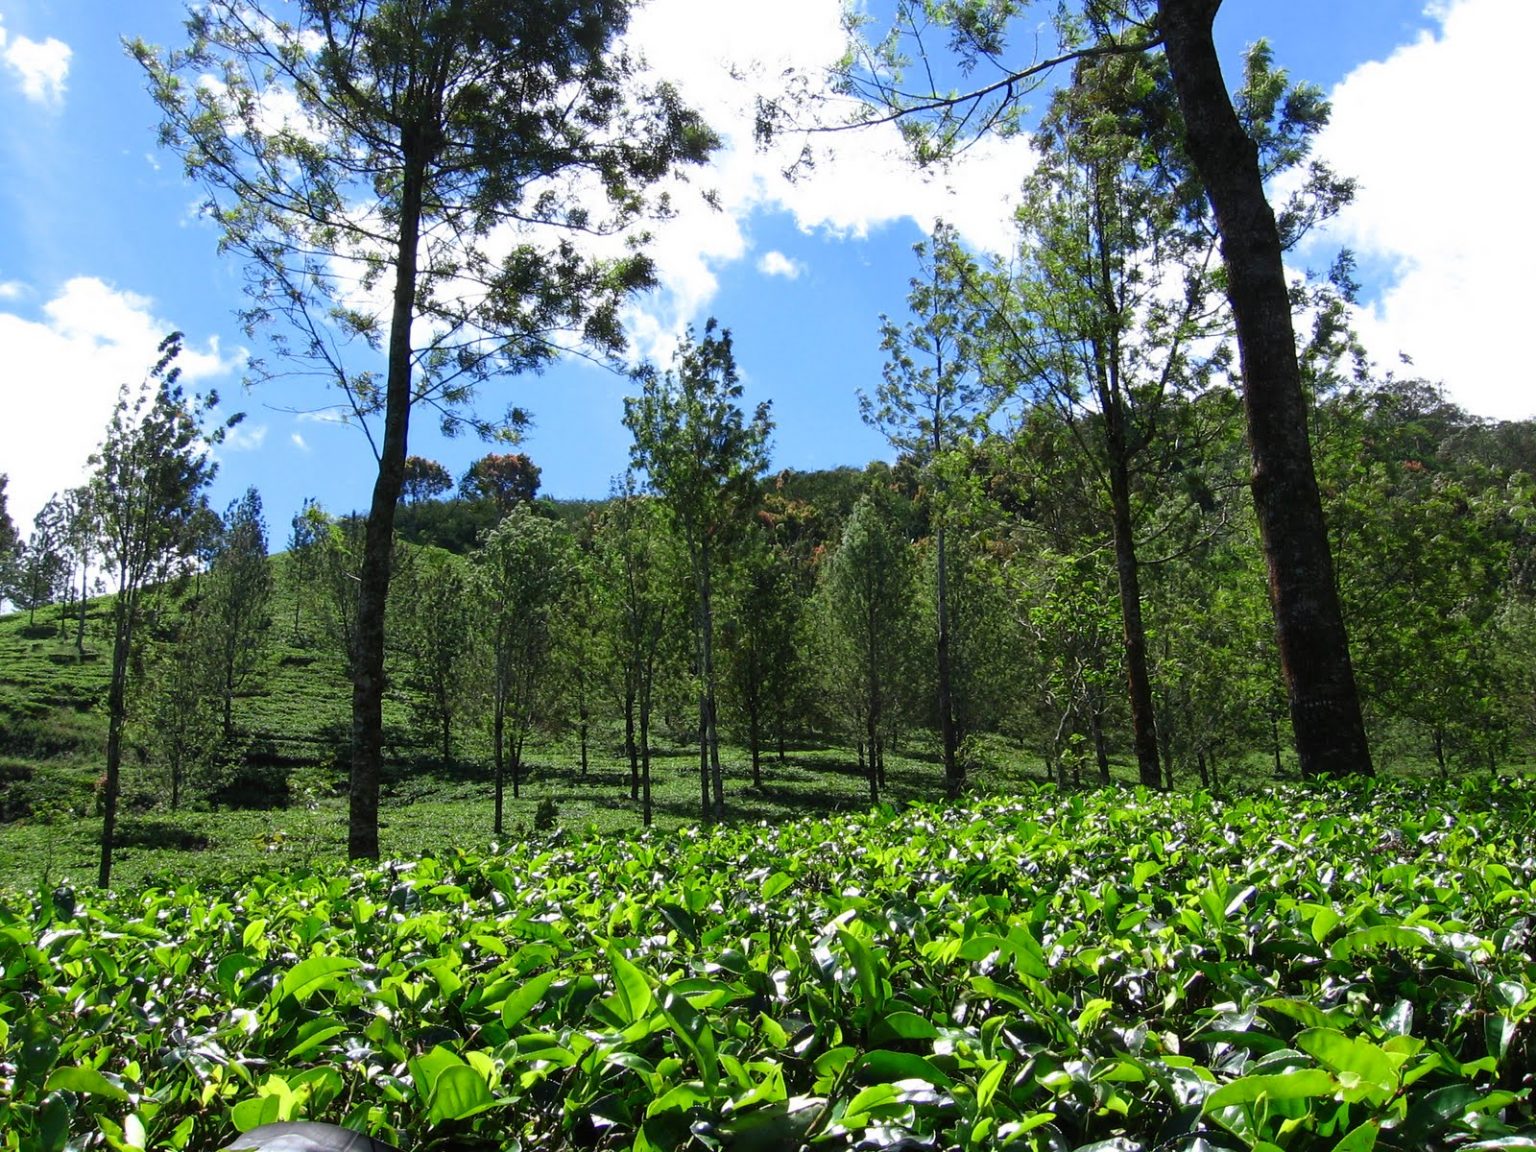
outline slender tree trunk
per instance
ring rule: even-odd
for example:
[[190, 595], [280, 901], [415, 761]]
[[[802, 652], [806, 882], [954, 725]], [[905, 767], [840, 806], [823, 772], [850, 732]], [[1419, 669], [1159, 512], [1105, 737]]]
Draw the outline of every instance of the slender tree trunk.
[[417, 256], [425, 179], [425, 158], [407, 146], [395, 259], [396, 267], [389, 338], [384, 431], [370, 509], [365, 526], [364, 552], [358, 590], [357, 623], [353, 663], [352, 757], [349, 801], [349, 858], [378, 859], [378, 807], [383, 755], [382, 703], [384, 687], [385, 618], [391, 574], [394, 516], [403, 484], [412, 386], [412, 326], [417, 276]]
[[84, 656], [84, 638], [87, 614], [87, 593], [88, 565], [84, 556], [82, 556], [82, 564], [80, 593], [79, 612], [75, 643], [78, 653], [82, 660]]
[[625, 718], [625, 750], [630, 769], [630, 797], [632, 801], [639, 800], [641, 783], [640, 774], [639, 752], [636, 742], [635, 708], [636, 702], [634, 690], [626, 690], [624, 706]]
[[1190, 154], [1205, 186], [1217, 219], [1241, 359], [1244, 404], [1252, 466], [1251, 486], [1260, 530], [1300, 766], [1303, 777], [1369, 774], [1373, 771], [1336, 587], [1329, 543], [1313, 466], [1279, 233], [1264, 191], [1255, 143], [1244, 132], [1230, 102], [1213, 41], [1212, 24], [1221, 0], [1160, 0], [1160, 22]]
[[98, 877], [98, 885], [104, 889], [110, 887], [119, 795], [123, 732], [126, 719], [126, 685], [136, 605], [137, 591], [127, 587], [125, 578], [120, 578], [118, 596], [114, 609], [114, 636], [112, 672], [108, 696], [109, 725], [106, 748], [106, 764], [103, 786], [103, 820]]
[[703, 740], [704, 756], [702, 764], [708, 793], [703, 801], [711, 813], [710, 818], [716, 820], [724, 818], [723, 775], [720, 761], [717, 719], [717, 695], [715, 674], [711, 576], [709, 552], [705, 550], [702, 556], [700, 595], [701, 637], [701, 673], [703, 681], [701, 708], [704, 724]]
[[1113, 533], [1118, 591], [1121, 608], [1124, 664], [1127, 678], [1134, 746], [1141, 785], [1160, 789], [1162, 778], [1157, 741], [1157, 731], [1139, 583], [1139, 566], [1135, 548], [1123, 407], [1113, 398], [1109, 406], [1115, 415], [1106, 410]]
[[964, 785], [964, 767], [958, 756], [958, 739], [953, 706], [950, 616], [948, 604], [948, 581], [945, 527], [941, 521], [936, 530], [936, 593], [937, 635], [936, 646], [938, 707], [946, 790], [950, 797], [958, 796]]
[[578, 705], [579, 715], [580, 774], [583, 779], [587, 776], [589, 767], [589, 726], [590, 712], [587, 704], [585, 684], [581, 684], [578, 689], [580, 696]]
[[1433, 729], [1432, 738], [1433, 750], [1439, 774], [1442, 779], [1447, 779], [1449, 775], [1444, 750], [1444, 736], [1443, 729], [1437, 724]]
[[493, 723], [494, 799], [494, 835], [501, 836], [504, 830], [504, 783], [505, 761], [505, 726], [504, 707], [499, 699], [494, 708]]
[[652, 827], [653, 815], [651, 759], [649, 744], [649, 732], [651, 709], [650, 691], [647, 687], [642, 692], [639, 717], [639, 729], [642, 812], [643, 827]]
[[1112, 783], [1112, 778], [1104, 728], [1104, 706], [1101, 694], [1095, 692], [1090, 703], [1090, 730], [1100, 782], [1106, 785]]
[[1211, 785], [1211, 781], [1204, 749], [1197, 751], [1197, 769], [1201, 782], [1203, 788], [1209, 789]]
[[761, 789], [762, 783], [760, 765], [762, 736], [760, 692], [751, 690], [748, 699], [748, 736], [750, 748], [751, 773], [754, 788]]
[[866, 724], [865, 741], [869, 749], [867, 772], [871, 804], [879, 803], [878, 774], [878, 734], [879, 716], [878, 681], [872, 674], [869, 685], [869, 698], [866, 709]]

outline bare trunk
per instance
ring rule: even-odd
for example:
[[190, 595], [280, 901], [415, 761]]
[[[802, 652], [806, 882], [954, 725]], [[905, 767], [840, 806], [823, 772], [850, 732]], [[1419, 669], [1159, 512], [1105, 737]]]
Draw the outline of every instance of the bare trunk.
[[425, 178], [424, 158], [408, 149], [400, 211], [389, 341], [384, 430], [372, 500], [365, 527], [364, 551], [358, 591], [357, 628], [353, 654], [352, 758], [349, 803], [349, 858], [377, 859], [379, 855], [378, 810], [383, 750], [382, 703], [384, 687], [385, 617], [391, 574], [394, 514], [403, 484], [412, 386], [412, 326], [417, 275], [417, 252]]
[[87, 591], [88, 567], [83, 556], [82, 561], [79, 610], [75, 644], [80, 657], [84, 658], [84, 638], [87, 614]]
[[499, 699], [494, 707], [493, 724], [494, 801], [494, 834], [498, 836], [503, 835], [504, 825], [505, 716], [503, 705]]
[[698, 576], [701, 682], [701, 773], [702, 803], [706, 820], [718, 820], [724, 817], [723, 774], [720, 761], [717, 721], [717, 695], [715, 675], [711, 576], [709, 551], [706, 547], [701, 553]]
[[1159, 25], [1184, 122], [1189, 153], [1203, 181], [1216, 216], [1241, 357], [1244, 404], [1252, 464], [1251, 486], [1259, 524], [1301, 772], [1306, 777], [1373, 773], [1335, 580], [1331, 554], [1313, 467], [1279, 232], [1265, 196], [1256, 145], [1244, 132], [1230, 102], [1213, 41], [1212, 24], [1221, 0], [1161, 0]]
[[642, 814], [643, 826], [647, 828], [652, 827], [653, 813], [651, 764], [649, 741], [650, 707], [649, 692], [643, 695], [640, 709], [639, 726]]
[[948, 600], [948, 578], [945, 528], [940, 522], [936, 534], [937, 683], [939, 719], [946, 789], [951, 797], [958, 796], [964, 785], [964, 767], [958, 756], [958, 740], [953, 705], [950, 626]]
[[[1135, 548], [1124, 428], [1110, 428], [1110, 458], [1109, 464], [1114, 544], [1118, 592], [1121, 606], [1124, 661], [1127, 679], [1133, 738], [1140, 783], [1151, 788], [1161, 788], [1162, 780], [1153, 697], [1147, 659], [1146, 636], [1142, 614], [1138, 563]], [[1123, 413], [1116, 402], [1116, 416], [1111, 423], [1123, 423]]]
[[1096, 693], [1091, 701], [1090, 716], [1090, 729], [1100, 781], [1104, 786], [1113, 783], [1107, 749], [1107, 742], [1104, 730], [1104, 711], [1103, 702], [1100, 695]]
[[114, 610], [114, 636], [112, 672], [108, 697], [109, 725], [106, 749], [106, 764], [102, 788], [103, 820], [98, 877], [98, 885], [104, 889], [110, 886], [116, 830], [123, 734], [126, 718], [126, 685], [136, 605], [137, 591], [126, 587], [125, 577], [119, 581], [119, 594]]
[[635, 693], [627, 690], [624, 703], [625, 723], [625, 751], [630, 769], [630, 796], [632, 801], [640, 799], [640, 776], [639, 753], [636, 742], [635, 707]]

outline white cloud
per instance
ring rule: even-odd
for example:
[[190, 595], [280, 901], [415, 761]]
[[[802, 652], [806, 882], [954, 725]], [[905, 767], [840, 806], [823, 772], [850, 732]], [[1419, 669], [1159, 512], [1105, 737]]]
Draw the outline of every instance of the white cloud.
[[244, 452], [257, 450], [264, 444], [268, 429], [266, 425], [252, 425], [242, 422], [227, 432], [220, 450], [227, 452]]
[[801, 263], [776, 250], [772, 250], [762, 255], [757, 264], [758, 271], [765, 275], [781, 277], [792, 280], [798, 279], [805, 269]]
[[26, 294], [26, 287], [21, 281], [2, 281], [0, 285], [0, 301], [12, 301], [19, 300]]
[[311, 452], [311, 448], [300, 433], [295, 432], [290, 435], [290, 440], [293, 445], [301, 451], [307, 453]]
[[702, 319], [716, 291], [718, 268], [747, 256], [750, 219], [758, 212], [788, 212], [801, 230], [857, 240], [882, 227], [908, 219], [926, 232], [939, 217], [955, 225], [969, 244], [987, 250], [1006, 250], [1014, 235], [1011, 208], [1035, 159], [1025, 138], [983, 140], [964, 154], [948, 172], [920, 173], [908, 161], [906, 147], [894, 125], [819, 135], [812, 140], [817, 162], [792, 181], [784, 176], [805, 141], [797, 137], [760, 150], [754, 137], [755, 97], [779, 95], [788, 71], [815, 78], [840, 58], [846, 45], [840, 0], [784, 0], [774, 5], [721, 4], [713, 0], [655, 0], [635, 12], [629, 36], [656, 74], [675, 84], [687, 104], [703, 111], [723, 141], [707, 172], [693, 174], [692, 184], [714, 190], [718, 210], [702, 203], [697, 191], [681, 185], [672, 191], [677, 216], [655, 228], [651, 250], [664, 290], [630, 309], [628, 317], [637, 352], [659, 359], [683, 324]]
[[[137, 385], [156, 358], [156, 346], [175, 326], [155, 315], [152, 301], [88, 276], [67, 281], [43, 307], [39, 320], [0, 310], [0, 347], [6, 348], [7, 368], [0, 391], [0, 472], [9, 473], [9, 506], [16, 523], [28, 523], [52, 493], [80, 484], [86, 478], [86, 460], [99, 444], [122, 383]], [[244, 351], [225, 356], [214, 338], [199, 346], [188, 343], [178, 361], [184, 382], [195, 389], [200, 382], [229, 374], [242, 363]]]
[[1413, 372], [1444, 383], [1452, 399], [1477, 414], [1520, 419], [1536, 415], [1536, 372], [1517, 339], [1529, 322], [1525, 280], [1536, 259], [1536, 238], [1522, 222], [1527, 212], [1526, 154], [1504, 111], [1524, 107], [1524, 47], [1536, 34], [1536, 5], [1527, 0], [1460, 0], [1427, 9], [1442, 26], [1397, 49], [1387, 60], [1360, 65], [1333, 90], [1333, 120], [1320, 139], [1318, 151], [1342, 173], [1360, 180], [1357, 201], [1319, 238], [1322, 243], [1349, 245], [1368, 267], [1387, 268], [1387, 284], [1360, 316], [1360, 332], [1378, 362], [1395, 366], [1400, 351], [1414, 358]]
[[40, 42], [24, 36], [11, 37], [0, 24], [0, 61], [19, 82], [23, 94], [29, 101], [55, 107], [62, 103], [72, 54], [70, 46], [52, 36]]

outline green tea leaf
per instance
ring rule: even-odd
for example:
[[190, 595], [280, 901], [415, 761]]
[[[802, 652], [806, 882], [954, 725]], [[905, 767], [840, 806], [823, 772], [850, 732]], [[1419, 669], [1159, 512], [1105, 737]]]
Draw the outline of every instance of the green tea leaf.
[[1299, 1069], [1291, 1072], [1276, 1074], [1260, 1074], [1242, 1077], [1222, 1086], [1205, 1098], [1202, 1112], [1207, 1113], [1226, 1107], [1251, 1103], [1263, 1096], [1275, 1100], [1292, 1100], [1332, 1096], [1339, 1086], [1334, 1077], [1323, 1069]]
[[343, 983], [341, 974], [360, 967], [359, 961], [350, 957], [332, 956], [315, 956], [300, 962], [284, 976], [280, 986], [280, 996], [290, 997], [302, 1004], [319, 991], [336, 987]]
[[524, 1019], [533, 1008], [545, 995], [558, 976], [557, 972], [546, 972], [530, 979], [502, 1002], [501, 1017], [503, 1025], [509, 1029], [514, 1027]]
[[650, 1012], [654, 999], [650, 986], [643, 972], [610, 943], [604, 943], [604, 950], [614, 974], [615, 992], [624, 1022], [630, 1024], [641, 1020]]
[[129, 1094], [120, 1086], [111, 1082], [97, 1070], [84, 1067], [62, 1067], [54, 1069], [47, 1079], [45, 1091], [65, 1090], [122, 1102], [130, 1100]]
[[496, 1101], [482, 1075], [466, 1064], [443, 1069], [434, 1082], [429, 1110], [429, 1118], [433, 1123], [463, 1119], [495, 1106]]

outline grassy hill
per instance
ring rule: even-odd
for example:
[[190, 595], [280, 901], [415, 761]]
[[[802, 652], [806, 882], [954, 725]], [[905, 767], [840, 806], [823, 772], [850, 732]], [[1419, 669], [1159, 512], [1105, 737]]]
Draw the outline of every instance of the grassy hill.
[[[157, 877], [205, 877], [344, 858], [346, 843], [346, 762], [351, 693], [340, 658], [303, 614], [294, 626], [294, 607], [279, 578], [270, 651], [255, 684], [235, 705], [242, 746], [239, 766], [226, 771], [219, 790], [172, 813], [163, 770], [131, 747], [125, 762], [122, 824], [114, 874], [119, 886], [134, 887]], [[0, 617], [0, 885], [87, 884], [95, 873], [99, 827], [95, 797], [104, 748], [109, 599], [90, 601], [83, 660], [71, 628], [60, 636], [54, 608], [41, 611], [32, 627], [23, 613]], [[381, 802], [381, 846], [387, 856], [402, 857], [454, 847], [489, 848], [493, 842], [490, 761], [483, 734], [466, 730], [459, 762], [444, 766], [431, 743], [412, 730], [409, 695], [398, 687], [385, 698], [386, 774]], [[573, 732], [539, 732], [528, 753], [530, 772], [518, 799], [508, 798], [508, 828], [514, 836], [551, 823], [577, 832], [629, 830], [641, 825], [639, 805], [630, 799], [621, 727], [612, 719], [595, 724], [587, 773], [582, 774]], [[798, 744], [765, 761], [763, 788], [751, 788], [744, 752], [726, 748], [728, 818], [776, 822], [795, 816], [867, 808], [867, 789], [850, 749]], [[655, 818], [660, 827], [677, 828], [698, 819], [697, 745], [669, 741], [662, 729], [653, 758]], [[938, 800], [943, 794], [941, 768], [924, 749], [889, 756], [887, 797], [895, 801]], [[1006, 749], [978, 786], [1004, 790], [1040, 769]]]

